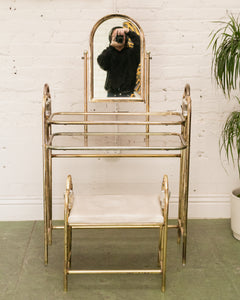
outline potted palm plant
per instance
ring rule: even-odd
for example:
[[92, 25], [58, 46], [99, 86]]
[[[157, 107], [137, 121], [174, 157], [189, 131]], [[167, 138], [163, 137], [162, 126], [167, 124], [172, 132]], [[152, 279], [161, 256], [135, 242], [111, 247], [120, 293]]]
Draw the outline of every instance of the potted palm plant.
[[[233, 95], [232, 91], [239, 92], [240, 88], [240, 26], [238, 18], [230, 14], [228, 17], [228, 21], [218, 21], [220, 28], [214, 31], [210, 34], [211, 38], [209, 46], [212, 46], [212, 73], [218, 85], [222, 90], [225, 96], [229, 99], [233, 97], [240, 103], [239, 97]], [[228, 160], [237, 165], [239, 174], [240, 177], [240, 110], [233, 110], [228, 116], [223, 127], [220, 138], [220, 152], [225, 151]], [[232, 192], [231, 203], [231, 226], [234, 237], [240, 240], [240, 187]]]

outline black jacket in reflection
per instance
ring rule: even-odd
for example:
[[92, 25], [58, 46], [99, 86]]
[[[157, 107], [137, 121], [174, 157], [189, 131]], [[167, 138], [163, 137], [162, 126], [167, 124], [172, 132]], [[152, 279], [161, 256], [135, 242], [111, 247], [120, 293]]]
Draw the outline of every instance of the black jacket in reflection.
[[105, 88], [108, 92], [108, 95], [113, 94], [117, 94], [121, 93], [124, 95], [133, 93], [136, 83], [136, 73], [140, 60], [140, 39], [138, 35], [134, 32], [129, 30], [129, 32], [125, 35], [130, 38], [134, 45], [133, 48], [126, 46], [120, 51], [117, 50], [112, 46], [107, 47], [97, 58], [98, 63], [103, 70], [107, 71], [107, 75], [105, 84]]

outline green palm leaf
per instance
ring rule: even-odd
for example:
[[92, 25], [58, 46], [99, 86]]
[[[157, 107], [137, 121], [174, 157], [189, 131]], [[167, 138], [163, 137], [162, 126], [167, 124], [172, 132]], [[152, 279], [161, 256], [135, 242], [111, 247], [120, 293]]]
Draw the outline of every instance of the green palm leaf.
[[212, 61], [212, 72], [215, 78], [217, 83], [223, 91], [226, 96], [230, 97], [231, 91], [239, 87], [239, 80], [240, 70], [239, 66], [240, 44], [240, 25], [238, 19], [233, 16], [234, 15], [229, 15], [229, 22], [221, 22], [223, 21], [215, 22], [224, 25], [219, 29], [211, 32], [210, 36], [212, 36], [208, 47], [212, 46], [212, 52], [213, 56]]
[[[221, 27], [215, 31], [212, 31], [210, 35], [211, 39], [208, 47], [212, 46], [212, 73], [218, 85], [222, 90], [225, 96], [229, 98], [232, 91], [240, 88], [240, 63], [239, 65], [240, 57], [240, 25], [239, 20], [232, 15], [228, 15], [230, 21], [226, 22], [220, 21], [215, 23], [221, 24]], [[240, 111], [232, 111], [228, 117], [222, 130], [220, 138], [220, 152], [225, 151], [228, 161], [232, 161], [233, 163], [237, 162], [238, 170], [240, 177]], [[236, 97], [236, 98], [240, 105], [240, 98]], [[234, 161], [236, 157], [238, 161]]]

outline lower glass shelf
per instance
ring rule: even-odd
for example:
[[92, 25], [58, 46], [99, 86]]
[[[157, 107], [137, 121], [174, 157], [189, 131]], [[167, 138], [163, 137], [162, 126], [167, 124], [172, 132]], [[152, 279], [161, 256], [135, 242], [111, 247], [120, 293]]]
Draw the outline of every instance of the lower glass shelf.
[[129, 150], [127, 151], [136, 150], [145, 150], [143, 151], [152, 150], [181, 150], [187, 147], [186, 143], [181, 135], [177, 133], [161, 132], [162, 133], [156, 132], [147, 133], [143, 132], [136, 132], [132, 133], [126, 132], [92, 132], [88, 133], [80, 132], [59, 132], [52, 135], [47, 145], [48, 149], [55, 150]]

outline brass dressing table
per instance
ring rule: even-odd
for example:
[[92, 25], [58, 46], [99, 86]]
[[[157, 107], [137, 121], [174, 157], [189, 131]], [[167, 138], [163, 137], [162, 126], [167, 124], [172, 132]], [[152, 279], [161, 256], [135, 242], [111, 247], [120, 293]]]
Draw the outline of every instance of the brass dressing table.
[[[64, 229], [64, 226], [54, 226], [52, 219], [52, 158], [70, 158], [74, 157], [95, 158], [103, 157], [114, 158], [137, 157], [178, 158], [180, 162], [180, 167], [178, 219], [176, 225], [168, 225], [178, 230], [178, 242], [180, 243], [182, 236], [182, 263], [186, 264], [187, 222], [189, 173], [190, 142], [191, 122], [191, 108], [190, 87], [187, 83], [184, 89], [183, 99], [179, 111], [154, 112], [150, 111], [150, 53], [145, 53], [145, 41], [142, 29], [134, 20], [125, 15], [113, 14], [100, 19], [93, 28], [90, 37], [90, 56], [84, 51], [84, 112], [52, 112], [49, 86], [44, 84], [42, 117], [43, 121], [43, 172], [44, 224], [44, 258], [46, 265], [48, 261], [48, 247], [52, 242], [52, 229]], [[141, 57], [137, 77], [138, 83], [136, 91], [133, 97], [117, 98], [103, 97], [103, 92], [99, 88], [100, 84], [98, 81], [101, 71], [97, 69], [96, 57], [99, 50], [100, 38], [105, 29], [116, 24], [127, 26], [139, 34], [141, 45]], [[93, 102], [143, 102], [144, 111], [138, 112], [97, 112], [89, 111], [88, 104]], [[174, 131], [165, 131], [164, 127], [173, 125]], [[109, 125], [114, 129], [110, 132], [103, 129]], [[62, 131], [62, 125], [70, 129]], [[125, 129], [119, 132], [119, 128]]]

